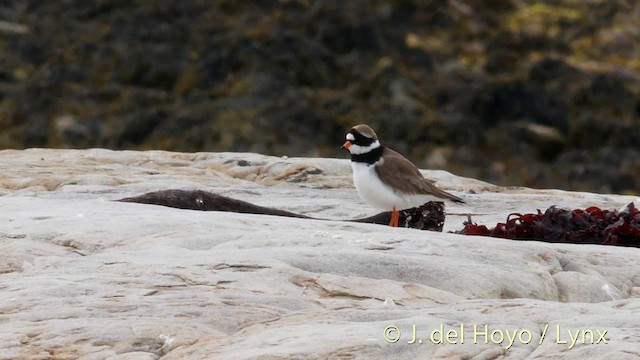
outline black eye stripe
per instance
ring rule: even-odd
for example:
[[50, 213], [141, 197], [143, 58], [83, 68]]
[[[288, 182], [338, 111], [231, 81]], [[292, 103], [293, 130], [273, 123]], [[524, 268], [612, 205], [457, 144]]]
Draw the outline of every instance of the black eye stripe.
[[375, 140], [371, 138], [366, 137], [353, 129], [348, 132], [353, 135], [355, 139], [351, 142], [356, 145], [363, 146], [367, 146], [372, 144]]

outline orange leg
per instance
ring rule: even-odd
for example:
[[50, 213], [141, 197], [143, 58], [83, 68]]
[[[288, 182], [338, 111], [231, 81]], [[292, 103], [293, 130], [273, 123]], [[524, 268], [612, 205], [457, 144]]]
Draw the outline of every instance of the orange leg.
[[391, 220], [389, 224], [389, 226], [393, 227], [397, 227], [399, 222], [399, 218], [400, 214], [396, 209], [395, 206], [392, 211]]

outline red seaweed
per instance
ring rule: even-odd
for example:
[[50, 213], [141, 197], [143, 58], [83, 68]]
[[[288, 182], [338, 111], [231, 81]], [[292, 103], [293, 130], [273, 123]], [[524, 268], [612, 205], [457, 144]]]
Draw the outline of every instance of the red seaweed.
[[623, 211], [608, 210], [595, 207], [571, 210], [553, 207], [547, 209], [544, 213], [538, 210], [536, 214], [527, 214], [513, 213], [508, 215], [505, 223], [498, 223], [493, 229], [468, 221], [464, 223], [464, 228], [456, 233], [470, 235], [488, 236], [518, 240], [532, 240], [552, 242], [614, 245], [636, 247], [640, 247], [640, 212], [633, 203], [629, 203]]

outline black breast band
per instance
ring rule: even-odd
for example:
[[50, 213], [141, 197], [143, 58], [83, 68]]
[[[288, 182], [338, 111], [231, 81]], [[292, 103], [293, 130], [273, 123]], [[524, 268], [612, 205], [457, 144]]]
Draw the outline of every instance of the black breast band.
[[379, 147], [375, 148], [370, 151], [366, 153], [360, 154], [351, 154], [351, 161], [372, 164], [379, 160], [384, 150], [384, 146], [380, 145]]

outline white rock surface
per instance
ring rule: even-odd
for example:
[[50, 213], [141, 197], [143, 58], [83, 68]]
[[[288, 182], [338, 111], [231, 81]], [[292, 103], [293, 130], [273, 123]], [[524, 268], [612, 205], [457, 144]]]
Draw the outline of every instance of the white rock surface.
[[[285, 158], [239, 153], [190, 154], [155, 151], [61, 150], [29, 149], [24, 151], [0, 150], [0, 359], [497, 359], [638, 359], [640, 355], [640, 249], [589, 245], [550, 244], [465, 236], [338, 221], [306, 220], [257, 215], [183, 210], [111, 201], [163, 189], [201, 189], [255, 203], [333, 220], [363, 217], [377, 212], [361, 202], [352, 186], [348, 160]], [[475, 221], [492, 226], [514, 212], [530, 212], [550, 206], [619, 208], [636, 199], [626, 196], [500, 187], [438, 171], [424, 171], [425, 175], [467, 200], [467, 205], [449, 207], [445, 230], [460, 229], [469, 212]], [[449, 343], [432, 343], [430, 333], [451, 330]], [[414, 324], [422, 344], [409, 344]], [[391, 336], [401, 335], [397, 343], [384, 340], [385, 328]], [[569, 334], [578, 331], [578, 340], [572, 347]]]

